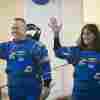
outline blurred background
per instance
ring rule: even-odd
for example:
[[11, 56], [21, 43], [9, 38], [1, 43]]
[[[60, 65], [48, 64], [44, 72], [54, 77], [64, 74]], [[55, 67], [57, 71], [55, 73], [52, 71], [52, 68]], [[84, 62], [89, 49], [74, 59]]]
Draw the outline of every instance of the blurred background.
[[[12, 20], [15, 17], [21, 17], [25, 18], [26, 22], [35, 24], [41, 28], [42, 30], [42, 32], [40, 40], [41, 41], [46, 45], [49, 51], [50, 61], [51, 59], [52, 72], [53, 80], [52, 82], [53, 86], [51, 90], [51, 93], [47, 100], [55, 100], [55, 98], [64, 96], [68, 96], [71, 95], [73, 84], [73, 77], [72, 79], [73, 73], [73, 66], [71, 65], [66, 65], [63, 67], [60, 65], [67, 64], [67, 62], [63, 60], [56, 58], [52, 50], [53, 46], [53, 34], [51, 30], [50, 30], [48, 26], [49, 18], [53, 16], [56, 16], [59, 21], [63, 23], [63, 27], [62, 31], [60, 35], [61, 41], [62, 44], [67, 46], [72, 45], [74, 45], [76, 41], [80, 34], [80, 31], [83, 25], [87, 23], [96, 23], [99, 27], [100, 21], [100, 12], [99, 14], [100, 8], [100, 0], [49, 0], [46, 4], [40, 5], [34, 2], [36, 0], [0, 0], [0, 42], [7, 41], [10, 39], [10, 28]], [[0, 60], [0, 86], [1, 86], [5, 85], [7, 81], [6, 76], [5, 70], [6, 66], [6, 61]], [[2, 87], [2, 92], [3, 100], [4, 100], [8, 99], [7, 92], [7, 87], [3, 88]]]

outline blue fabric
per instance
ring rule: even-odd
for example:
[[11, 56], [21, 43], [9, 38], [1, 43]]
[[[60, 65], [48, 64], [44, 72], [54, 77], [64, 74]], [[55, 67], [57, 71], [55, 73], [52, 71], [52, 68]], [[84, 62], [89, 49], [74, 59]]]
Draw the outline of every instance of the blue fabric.
[[51, 68], [46, 66], [50, 66], [51, 65], [47, 63], [49, 62], [45, 63], [42, 64], [43, 68], [43, 73], [42, 74], [43, 78], [42, 76], [43, 80], [47, 80], [51, 79]]
[[[90, 100], [88, 99], [85, 98], [95, 97], [99, 97], [98, 99], [94, 99], [97, 100], [99, 100], [100, 98], [99, 93], [100, 93], [100, 84], [99, 79], [96, 79], [94, 78], [97, 73], [100, 73], [100, 52], [92, 51], [86, 50], [88, 51], [82, 51], [77, 47], [61, 47], [63, 48], [56, 49], [55, 52], [56, 56], [60, 58], [65, 59], [75, 66], [74, 69], [74, 82], [73, 95], [74, 99], [72, 100]], [[84, 97], [85, 99], [81, 99]], [[100, 75], [99, 76], [100, 78]], [[78, 99], [75, 99], [76, 98]]]
[[[26, 39], [24, 40], [16, 41], [12, 41], [5, 43], [1, 43], [0, 46], [1, 51], [0, 52], [0, 57], [6, 60], [7, 60], [7, 67], [6, 71], [8, 75], [8, 79], [9, 95], [12, 96], [18, 96], [16, 97], [23, 96], [33, 96], [34, 98], [38, 96], [40, 96], [41, 86], [41, 76], [43, 77], [45, 73], [48, 73], [47, 71], [51, 71], [49, 61], [45, 61], [46, 58], [48, 58], [48, 52], [47, 50], [41, 43], [31, 39]], [[51, 76], [49, 72], [48, 78], [49, 79], [51, 79]]]
[[39, 100], [39, 99], [38, 95], [37, 97], [35, 96], [36, 97], [32, 96], [27, 96], [29, 97], [23, 96], [10, 96], [10, 100]]

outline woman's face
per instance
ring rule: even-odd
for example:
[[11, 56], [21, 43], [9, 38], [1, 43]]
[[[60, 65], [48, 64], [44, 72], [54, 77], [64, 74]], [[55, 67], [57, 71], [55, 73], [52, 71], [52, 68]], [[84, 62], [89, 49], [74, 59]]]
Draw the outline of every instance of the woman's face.
[[83, 42], [86, 46], [90, 46], [94, 45], [94, 42], [96, 38], [95, 34], [87, 29], [84, 29], [83, 32], [82, 36]]

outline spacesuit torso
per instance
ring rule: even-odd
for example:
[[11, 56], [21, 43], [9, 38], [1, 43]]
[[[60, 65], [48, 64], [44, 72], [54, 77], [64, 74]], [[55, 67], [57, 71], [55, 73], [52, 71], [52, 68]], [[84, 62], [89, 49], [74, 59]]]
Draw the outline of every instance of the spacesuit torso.
[[[62, 48], [55, 49], [55, 55], [60, 58], [65, 59], [69, 62], [69, 63], [74, 65], [74, 82], [73, 95], [75, 96], [79, 96], [77, 97], [81, 96], [85, 97], [87, 96], [87, 100], [89, 99], [88, 97], [95, 97], [100, 98], [100, 93], [99, 95], [100, 91], [100, 52], [93, 51], [87, 50], [88, 51], [82, 50], [81, 50], [77, 47], [60, 47]], [[73, 99], [76, 100], [82, 100], [80, 99]], [[83, 100], [85, 98], [81, 99]], [[100, 99], [95, 99], [98, 100]]]

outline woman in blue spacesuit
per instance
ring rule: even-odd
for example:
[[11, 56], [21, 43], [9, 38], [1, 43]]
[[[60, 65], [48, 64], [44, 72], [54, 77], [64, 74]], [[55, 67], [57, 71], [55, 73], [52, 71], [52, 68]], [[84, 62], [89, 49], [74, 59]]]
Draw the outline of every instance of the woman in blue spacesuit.
[[[20, 18], [15, 18], [12, 27], [12, 35], [14, 36], [14, 40], [6, 42], [0, 43], [0, 58], [5, 59], [7, 62], [7, 66], [6, 70], [8, 78], [8, 93], [10, 100], [39, 100], [40, 96], [44, 98], [49, 94], [49, 87], [51, 80], [51, 74], [46, 74], [51, 72], [50, 64], [49, 63], [48, 52], [44, 45], [34, 39], [28, 38], [27, 39], [26, 30], [26, 23], [24, 19]], [[41, 91], [44, 91], [44, 95], [43, 92], [41, 95]], [[41, 78], [42, 75], [42, 80]], [[43, 81], [43, 86], [42, 84]]]
[[82, 29], [79, 41], [78, 40], [77, 46], [65, 47], [61, 46], [59, 39], [59, 33], [61, 29], [62, 25], [58, 25], [57, 19], [53, 17], [53, 18], [50, 19], [50, 23], [49, 25], [52, 30], [54, 33], [54, 51], [56, 56], [63, 59], [66, 59], [69, 63], [74, 65], [74, 76], [73, 74], [74, 80], [74, 85], [72, 95], [72, 100], [100, 100], [100, 43], [99, 45], [100, 39], [100, 35], [98, 27], [94, 24], [86, 24]]

